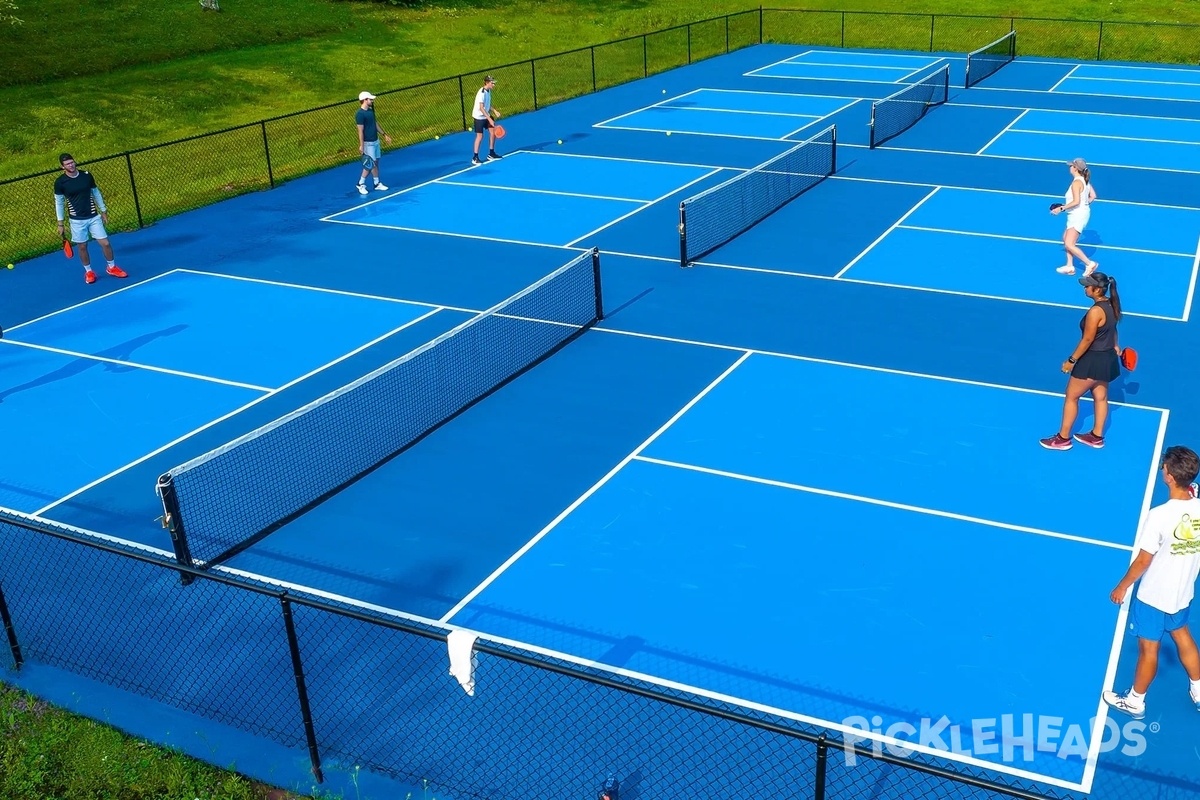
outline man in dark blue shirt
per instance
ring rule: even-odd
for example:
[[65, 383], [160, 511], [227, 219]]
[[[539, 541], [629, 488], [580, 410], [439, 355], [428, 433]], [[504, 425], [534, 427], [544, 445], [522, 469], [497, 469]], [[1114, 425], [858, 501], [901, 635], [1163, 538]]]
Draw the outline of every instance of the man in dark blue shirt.
[[392, 138], [378, 126], [373, 104], [375, 96], [364, 90], [359, 96], [360, 107], [356, 114], [356, 121], [360, 153], [364, 156], [362, 173], [357, 184], [357, 189], [361, 195], [369, 194], [364, 182], [369, 172], [373, 174], [374, 188], [380, 191], [385, 191], [389, 188], [380, 182], [378, 163], [381, 154], [379, 138], [381, 133], [388, 144], [392, 142]]
[[85, 270], [85, 281], [90, 284], [96, 282], [96, 274], [92, 269], [87, 243], [90, 237], [100, 244], [107, 262], [106, 273], [114, 277], [124, 278], [128, 275], [116, 264], [105, 226], [107, 222], [107, 211], [103, 198], [93, 177], [89, 172], [78, 169], [75, 161], [69, 153], [63, 153], [59, 158], [64, 174], [55, 179], [54, 190], [58, 232], [60, 237], [64, 237], [64, 207], [69, 219], [72, 243], [79, 245], [80, 257]]

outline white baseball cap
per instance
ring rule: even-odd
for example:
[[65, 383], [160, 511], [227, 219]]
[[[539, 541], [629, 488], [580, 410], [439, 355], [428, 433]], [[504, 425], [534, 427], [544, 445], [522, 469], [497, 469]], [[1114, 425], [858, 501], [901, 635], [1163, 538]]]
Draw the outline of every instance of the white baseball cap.
[[359, 94], [358, 98], [360, 102], [364, 100], [371, 99], [371, 100], [376, 99], [376, 96], [367, 91], [363, 91]]

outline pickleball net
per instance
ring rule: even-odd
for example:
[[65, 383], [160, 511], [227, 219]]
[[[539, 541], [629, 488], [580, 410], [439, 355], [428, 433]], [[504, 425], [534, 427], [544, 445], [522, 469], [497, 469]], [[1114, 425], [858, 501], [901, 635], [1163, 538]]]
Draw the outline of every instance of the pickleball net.
[[910, 128], [923, 118], [930, 108], [944, 103], [948, 100], [950, 68], [948, 64], [937, 71], [881, 100], [872, 103], [870, 122], [870, 148], [874, 148]]
[[679, 212], [680, 256], [681, 266], [685, 267], [731, 241], [816, 185], [836, 171], [836, 125], [833, 125], [766, 162], [681, 202]]
[[581, 255], [520, 292], [405, 355], [295, 411], [163, 474], [156, 485], [179, 563], [200, 568], [211, 566], [242, 550], [394, 456], [575, 339], [603, 317], [599, 252], [594, 250]]
[[965, 79], [964, 88], [970, 88], [996, 72], [1001, 68], [1015, 59], [1016, 55], [1016, 32], [1014, 29], [1004, 36], [985, 46], [969, 53], [966, 58]]

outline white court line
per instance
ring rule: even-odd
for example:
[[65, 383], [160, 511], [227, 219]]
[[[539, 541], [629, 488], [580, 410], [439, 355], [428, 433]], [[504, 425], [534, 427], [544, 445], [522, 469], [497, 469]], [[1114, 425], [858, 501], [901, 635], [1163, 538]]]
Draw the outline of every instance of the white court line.
[[[1083, 774], [1083, 791], [1090, 794], [1099, 758], [1109, 708], [1100, 696], [1094, 722]], [[1133, 600], [1131, 592], [1120, 608], [1101, 691], [1113, 688], [1126, 624], [1129, 604]], [[1159, 476], [1158, 461], [1163, 450], [1169, 413], [1165, 408], [1161, 413], [1160, 422], [1143, 499], [1140, 519], [1145, 519], [1151, 505], [1153, 492]], [[1137, 552], [1133, 546], [1129, 547], [1131, 563], [1137, 556]]]
[[696, 395], [635, 449], [565, 509], [530, 540], [457, 603], [438, 620], [444, 625], [485, 589], [584, 502], [598, 490], [607, 483], [631, 461], [665, 432], [689, 410], [751, 356], [750, 351], [743, 351], [740, 357]]
[[[1087, 306], [1047, 301], [986, 294], [939, 288], [834, 276], [826, 274], [807, 273], [785, 270], [729, 264], [701, 260], [693, 262], [694, 266], [767, 274], [796, 278], [826, 281], [833, 281], [885, 288], [917, 291], [978, 299], [1019, 303], [1049, 307], [1085, 311]], [[632, 253], [605, 251], [608, 255], [678, 264], [680, 259]], [[1183, 318], [1123, 310], [1123, 316], [1176, 322], [1187, 321]]]
[[56, 347], [8, 339], [0, 339], [0, 344], [4, 344], [43, 351], [78, 359], [82, 359], [164, 374], [261, 392], [271, 392], [271, 388], [193, 373], [96, 355], [72, 351]]
[[[473, 170], [482, 165], [472, 165], [466, 167], [403, 189], [385, 194], [372, 200], [364, 202], [318, 219], [323, 222], [344, 222], [334, 218], [363, 208], [378, 202], [382, 202], [447, 179]], [[523, 151], [518, 150], [508, 154], [505, 158], [512, 158], [522, 155]]]
[[575, 247], [577, 243], [606, 229], [673, 195], [678, 193], [716, 173], [719, 170], [714, 170], [706, 174], [698, 177], [681, 186], [671, 190], [654, 200], [647, 202], [643, 205], [568, 242], [564, 247]]
[[828, 113], [819, 117], [813, 121], [805, 124], [805, 125], [786, 134], [784, 138], [786, 139], [798, 133], [822, 122], [863, 101], [862, 99], [855, 99]]
[[919, 67], [915, 70], [906, 67], [891, 65], [877, 65], [857, 63], [838, 63], [807, 61], [803, 62], [789, 61], [787, 64], [801, 68], [812, 67], [832, 68], [854, 70], [854, 69], [863, 70], [886, 71], [899, 72], [907, 70], [907, 74], [920, 71], [926, 67]]
[[[1069, 94], [1074, 96], [1097, 97], [1111, 97], [1125, 99], [1152, 100], [1166, 102], [1184, 102], [1191, 103], [1200, 102], [1200, 99], [1179, 98], [1155, 96], [1121, 94], [1094, 92], [1068, 91], [1059, 90], [1053, 93], [1057, 95]], [[1018, 92], [1023, 93], [1027, 92], [1048, 93], [1044, 91], [1016, 89], [978, 85], [972, 88], [973, 91], [1007, 92], [1011, 93]], [[1037, 109], [1041, 110], [1057, 110], [1055, 109]]]
[[[967, 152], [898, 147], [887, 147], [889, 151], [924, 153], [928, 154], [957, 156], [969, 158], [985, 158], [1002, 159], [1014, 161], [1029, 161], [1043, 163], [1061, 163], [1060, 159], [1044, 158], [1029, 156], [1014, 156], [986, 153], [974, 154]], [[1088, 163], [1092, 166], [1101, 166], [1122, 169], [1157, 172], [1165, 172], [1183, 174], [1200, 174], [1200, 170], [1177, 169], [1161, 167], [1150, 167], [1126, 164], [1118, 164], [1106, 162], [1093, 161]], [[869, 149], [869, 145], [838, 142], [838, 147]]]
[[713, 88], [706, 87], [698, 91], [721, 93], [759, 95], [768, 96], [797, 98], [816, 97], [823, 99], [840, 99], [859, 100], [864, 98], [853, 98], [835, 95], [817, 95], [805, 93], [785, 92], [778, 92], [761, 90], [739, 89]]
[[811, 494], [895, 509], [903, 511], [959, 521], [1012, 531], [1071, 541], [1084, 544], [1126, 551], [1132, 550], [1131, 546], [1032, 527], [1007, 523], [924, 507], [873, 498], [739, 473], [641, 455], [637, 455], [634, 460], [678, 469]]
[[1193, 303], [1195, 290], [1197, 279], [1197, 273], [1200, 272], [1200, 241], [1198, 241], [1196, 254], [1193, 261], [1193, 265], [1188, 288], [1186, 295], [1183, 316], [1183, 321], [1186, 322], [1190, 319], [1190, 311]]
[[757, 77], [767, 79], [785, 79], [811, 81], [823, 81], [843, 83], [854, 83], [873, 84], [895, 88], [899, 83], [896, 81], [890, 81], [846, 78], [835, 78], [808, 76], [784, 75], [755, 75], [752, 77]]
[[1083, 64], [1077, 64], [1069, 70], [1062, 78], [1046, 91], [1047, 93], [1051, 93], [1055, 92], [1059, 85], [1060, 85], [1074, 74], [1074, 72], [1080, 68]]
[[814, 114], [807, 114], [739, 109], [694, 106], [690, 107], [664, 106], [662, 107], [675, 110], [696, 111], [700, 111], [714, 113], [724, 113], [750, 115], [784, 117], [798, 117], [815, 119], [820, 118], [820, 115]]
[[1177, 117], [1166, 117], [1103, 111], [1082, 111], [1071, 109], [1030, 108], [1023, 106], [1011, 106], [1000, 104], [961, 103], [956, 101], [953, 106], [961, 108], [1002, 109], [1032, 112], [1051, 115], [1068, 114], [1090, 117], [1110, 117], [1128, 119], [1140, 119], [1152, 122], [1175, 121], [1200, 124], [1200, 119]]
[[832, 277], [840, 278], [870, 251], [880, 243], [922, 205], [938, 192], [940, 188], [934, 188], [900, 217], [900, 218], [881, 234], [852, 260]]
[[353, 297], [363, 299], [376, 300], [398, 304], [450, 310], [450, 307], [427, 302], [400, 299], [391, 297], [293, 283], [275, 280], [210, 272], [188, 268], [184, 268], [177, 271], [210, 277], [304, 290], [308, 291]]
[[[770, 141], [786, 141], [779, 137], [773, 137], [731, 134], [690, 131], [683, 131], [671, 129], [670, 134], [676, 135], [709, 136], [713, 137], [739, 139]], [[627, 126], [603, 125], [604, 130], [623, 130], [664, 133], [667, 129], [655, 128], [643, 128]], [[595, 127], [602, 127], [598, 123]]]
[[[1046, 244], [1061, 244], [1061, 239], [1050, 239], [1002, 234], [939, 228], [930, 226], [900, 225], [900, 229], [915, 230], [937, 233], [990, 238]], [[1193, 253], [1179, 253], [1113, 245], [1088, 243], [1084, 242], [1080, 246], [1098, 249], [1165, 256], [1192, 259]]]
[[536, 242], [473, 234], [425, 229], [402, 226], [333, 219], [321, 220], [339, 224], [390, 230], [397, 230], [416, 233], [480, 240], [498, 243], [523, 245], [557, 249], [564, 249], [561, 245], [543, 242]]
[[437, 183], [454, 186], [502, 191], [508, 191], [571, 197], [632, 203], [643, 203], [650, 202], [643, 198], [631, 198], [579, 193], [554, 190], [471, 183], [445, 180], [441, 180]]
[[[938, 59], [931, 63], [916, 69], [897, 79], [896, 83], [904, 83], [905, 80], [911, 77], [922, 73], [934, 67], [949, 64], [945, 59]], [[930, 77], [937, 72], [935, 72], [925, 77]]]
[[1172, 86], [1186, 86], [1192, 88], [1200, 88], [1200, 84], [1187, 82], [1149, 80], [1134, 78], [1076, 76], [1074, 80], [1083, 81], [1093, 81], [1103, 83], [1129, 83], [1145, 85]]
[[39, 516], [90, 489], [119, 474], [160, 454], [199, 433], [220, 423], [339, 363], [383, 341], [393, 335], [438, 313], [444, 307], [438, 306], [419, 316], [346, 353], [331, 361], [310, 371], [259, 397], [169, 442], [133, 461], [77, 489], [34, 512], [34, 516]]
[[1018, 115], [1007, 125], [974, 154], [981, 155], [993, 144], [1007, 132], [1012, 129], [1013, 125], [1028, 113], [1030, 109], [1025, 109]]
[[1187, 141], [1146, 137], [1136, 137], [1094, 133], [1081, 131], [1062, 131], [1027, 129], [1014, 129], [1014, 132], [1022, 132], [1040, 135], [1061, 136], [1065, 137], [1070, 136], [1084, 137], [1094, 139], [1138, 142], [1165, 143], [1196, 146], [1200, 143], [1193, 141]]
[[1076, 68], [1085, 66], [1094, 67], [1101, 67], [1107, 69], [1123, 71], [1134, 71], [1177, 72], [1197, 79], [1193, 81], [1167, 81], [1173, 85], [1200, 85], [1200, 73], [1194, 68], [1159, 66], [1147, 66], [1124, 64], [1099, 64], [1093, 62], [1086, 64], [1079, 64]]
[[92, 303], [98, 302], [117, 294], [146, 285], [151, 282], [172, 275], [180, 270], [173, 269], [138, 282], [127, 284], [118, 289], [89, 299], [12, 326], [5, 328], [6, 332], [16, 330], [21, 328], [82, 307]]

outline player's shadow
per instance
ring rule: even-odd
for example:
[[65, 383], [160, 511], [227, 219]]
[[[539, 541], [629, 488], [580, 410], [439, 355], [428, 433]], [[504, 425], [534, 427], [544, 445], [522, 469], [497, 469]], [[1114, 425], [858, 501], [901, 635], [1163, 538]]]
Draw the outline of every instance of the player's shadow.
[[[109, 372], [126, 372], [139, 368], [132, 364], [119, 364], [82, 357], [76, 357], [66, 365], [25, 383], [0, 391], [0, 403], [10, 396], [74, 377], [96, 367], [100, 367]], [[187, 325], [180, 324], [158, 331], [142, 335], [95, 354], [96, 356], [117, 361], [127, 361], [138, 349], [155, 340], [174, 335], [186, 329]]]

